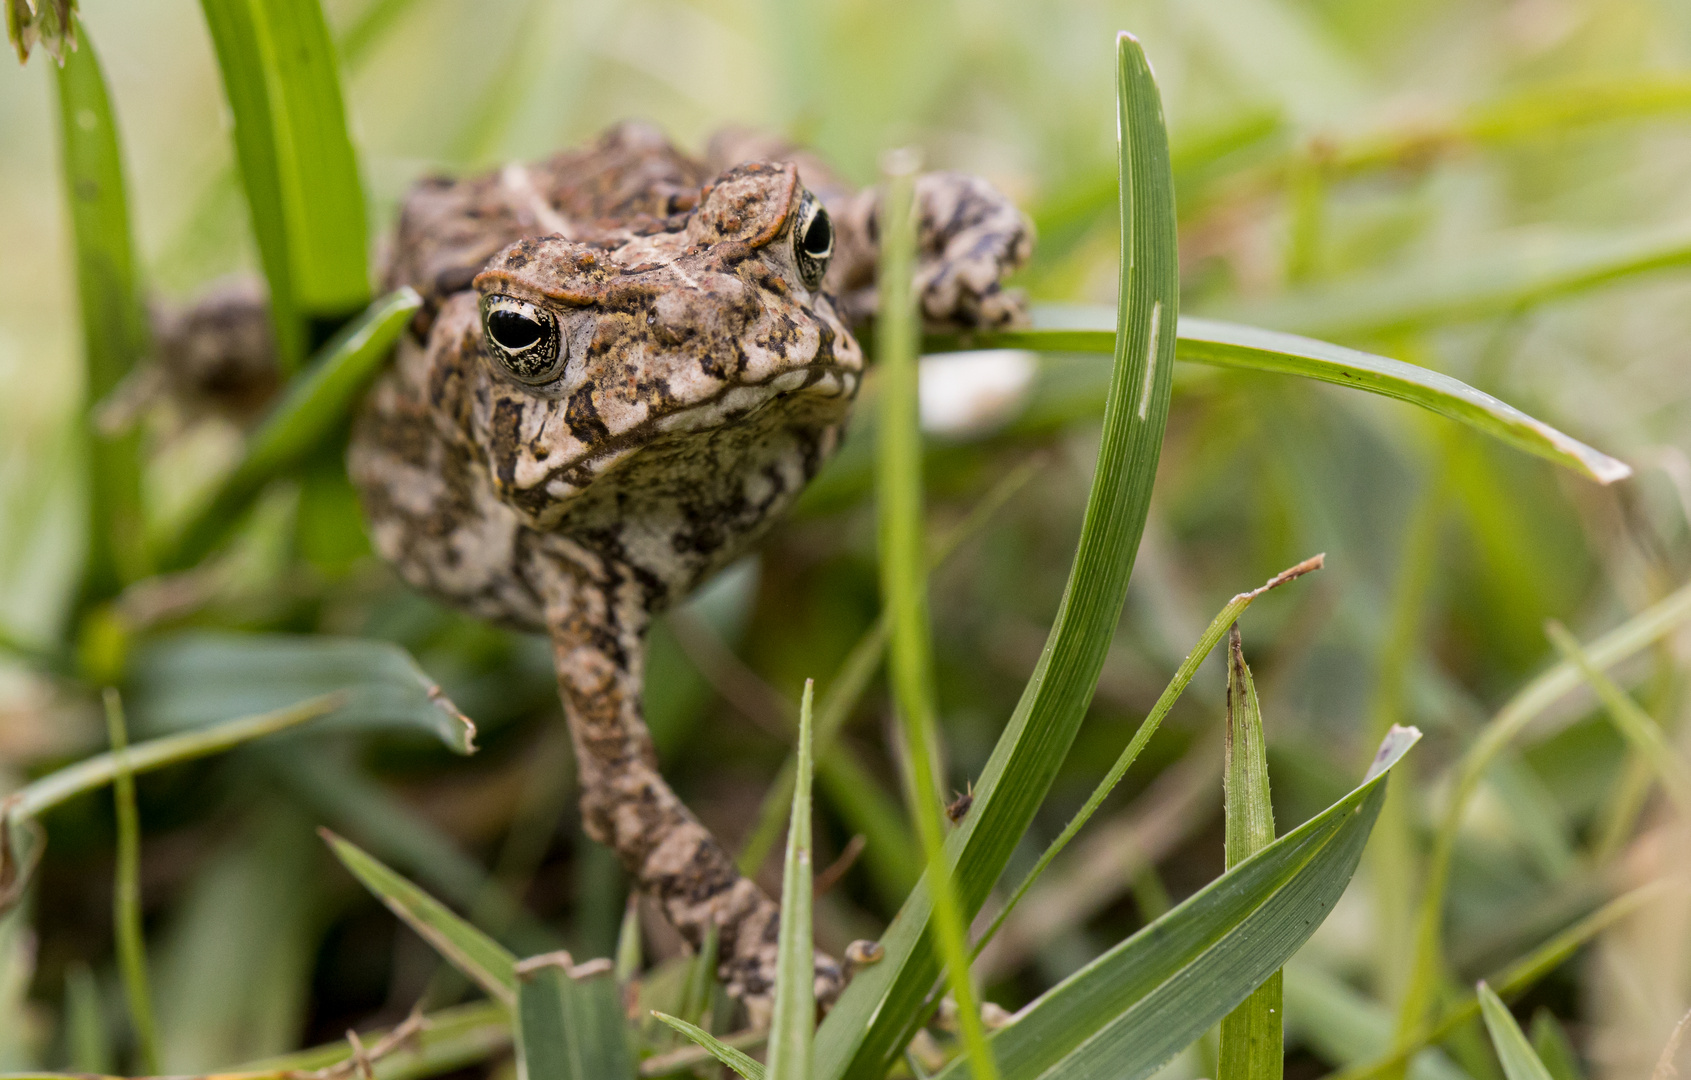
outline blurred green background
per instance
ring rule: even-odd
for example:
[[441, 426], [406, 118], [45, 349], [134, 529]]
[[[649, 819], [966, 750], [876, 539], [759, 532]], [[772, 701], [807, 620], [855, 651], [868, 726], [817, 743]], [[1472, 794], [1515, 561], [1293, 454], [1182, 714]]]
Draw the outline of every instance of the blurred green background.
[[[914, 143], [929, 165], [985, 174], [1035, 217], [1041, 242], [1019, 283], [1034, 299], [1112, 305], [1116, 280], [1113, 32], [1132, 29], [1153, 59], [1169, 116], [1181, 210], [1184, 310], [1307, 333], [1447, 371], [1633, 464], [1634, 479], [1604, 489], [1410, 407], [1299, 381], [1183, 366], [1130, 602], [1088, 722], [1012, 878], [1077, 807], [1217, 607], [1287, 565], [1325, 550], [1328, 569], [1260, 601], [1242, 627], [1261, 692], [1281, 832], [1346, 791], [1389, 721], [1420, 724], [1430, 738], [1399, 784], [1407, 849], [1371, 854], [1346, 900], [1301, 957], [1303, 997], [1288, 986], [1289, 1071], [1310, 1077], [1383, 1048], [1403, 972], [1415, 846], [1440, 806], [1443, 769], [1482, 720], [1554, 655], [1542, 628], [1553, 617], [1588, 639], [1666, 595], [1691, 571], [1691, 9], [1674, 0], [1174, 0], [1161, 3], [343, 0], [329, 3], [379, 252], [398, 199], [417, 176], [546, 155], [624, 118], [649, 118], [692, 149], [725, 123], [775, 128], [815, 147], [855, 181], [870, 182], [887, 147]], [[329, 860], [310, 829], [329, 822], [467, 910], [491, 867], [531, 916], [481, 915], [510, 941], [608, 953], [624, 904], [613, 860], [580, 837], [545, 645], [468, 621], [410, 593], [368, 555], [345, 482], [333, 459], [267, 496], [223, 572], [188, 603], [130, 594], [150, 637], [188, 628], [344, 633], [402, 643], [482, 727], [482, 753], [467, 761], [403, 736], [301, 742], [166, 771], [141, 781], [147, 926], [168, 1072], [223, 1067], [401, 1017], [437, 978], [432, 956]], [[658, 631], [647, 694], [668, 777], [721, 837], [743, 840], [787, 745], [780, 711], [810, 675], [826, 684], [879, 609], [865, 447], [859, 439], [769, 542]], [[1036, 471], [932, 582], [939, 687], [951, 787], [976, 775], [1038, 654], [1077, 537], [1108, 371], [1099, 357], [1042, 357], [1031, 389], [971, 431], [934, 434], [928, 479], [934, 523], [955, 523], [1022, 462]], [[25, 643], [63, 636], [81, 561], [80, 346], [47, 60], [0, 65], [0, 625]], [[1592, 700], [1569, 700], [1489, 780], [1457, 851], [1448, 943], [1457, 983], [1496, 968], [1594, 904], [1603, 887], [1691, 863], [1687, 834], [1655, 802]], [[1221, 670], [1208, 667], [1091, 832], [1056, 865], [983, 963], [990, 997], [1012, 1009], [1220, 871]], [[121, 125], [136, 237], [150, 289], [176, 299], [256, 264], [211, 46], [195, 3], [85, 1]], [[111, 801], [104, 794], [56, 810], [34, 905], [0, 924], [0, 1070], [64, 1063], [67, 977], [88, 968], [112, 1018], [120, 1015], [110, 933]], [[1517, 1014], [1558, 1016], [1593, 1076], [1641, 1076], [1691, 999], [1691, 911], [1677, 901], [1610, 932], [1541, 985]], [[819, 902], [820, 946], [878, 934], [919, 865], [898, 805], [885, 692], [875, 683], [854, 716], [842, 762], [819, 776], [819, 864], [866, 834], [866, 853]], [[105, 744], [96, 698], [11, 662], [0, 664], [0, 791]], [[166, 532], [235, 458], [239, 428], [161, 408], [147, 418], [149, 527]], [[1619, 674], [1683, 749], [1691, 735], [1687, 649], [1671, 642]], [[1496, 1063], [1456, 1046], [1424, 1068], [1487, 1080]], [[672, 955], [679, 944], [647, 919], [649, 954]], [[1204, 1074], [1202, 1048], [1171, 1065], [1171, 1076]], [[145, 703], [144, 659], [127, 689]]]

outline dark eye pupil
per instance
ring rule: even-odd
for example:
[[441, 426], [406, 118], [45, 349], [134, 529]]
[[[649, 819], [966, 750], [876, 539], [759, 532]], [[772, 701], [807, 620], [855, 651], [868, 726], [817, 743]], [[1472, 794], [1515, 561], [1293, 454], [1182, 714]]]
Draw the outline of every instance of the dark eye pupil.
[[545, 329], [536, 321], [512, 310], [495, 310], [489, 314], [487, 324], [489, 333], [496, 343], [509, 350], [518, 351], [532, 346], [541, 340]]
[[831, 223], [826, 211], [818, 211], [806, 230], [801, 243], [806, 253], [816, 257], [821, 257], [830, 251], [833, 240]]

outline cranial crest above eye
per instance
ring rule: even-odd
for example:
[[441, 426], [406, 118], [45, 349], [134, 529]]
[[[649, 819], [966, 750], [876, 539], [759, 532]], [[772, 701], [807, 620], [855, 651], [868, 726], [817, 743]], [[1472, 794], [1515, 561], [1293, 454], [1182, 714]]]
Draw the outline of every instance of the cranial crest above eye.
[[698, 246], [738, 240], [756, 248], [768, 243], [783, 229], [799, 188], [796, 167], [790, 164], [748, 163], [729, 169], [704, 189], [699, 205], [688, 225], [688, 240]]

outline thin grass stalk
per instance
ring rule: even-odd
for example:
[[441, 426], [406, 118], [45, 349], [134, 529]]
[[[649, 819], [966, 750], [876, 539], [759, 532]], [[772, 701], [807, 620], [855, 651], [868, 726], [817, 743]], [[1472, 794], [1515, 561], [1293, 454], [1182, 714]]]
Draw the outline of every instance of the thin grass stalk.
[[[890, 630], [890, 614], [885, 610], [850, 650], [831, 681], [817, 709], [814, 756], [819, 763], [826, 758], [835, 738], [855, 709], [880, 664]], [[798, 757], [796, 749], [782, 766], [761, 804], [758, 821], [737, 859], [742, 874], [755, 875], [773, 849], [787, 821]], [[938, 539], [927, 562], [930, 572], [945, 564], [965, 542], [972, 538], [1038, 472], [1038, 462], [1024, 462], [1000, 480], [972, 507], [967, 516]]]
[[812, 1053], [815, 1019], [813, 927], [812, 784], [813, 680], [806, 680], [801, 703], [796, 782], [792, 802], [781, 897], [782, 913], [778, 942], [779, 959], [767, 1062], [768, 1080], [809, 1080], [812, 1073]]
[[[1640, 909], [1644, 905], [1672, 892], [1672, 886], [1657, 880], [1617, 897], [1488, 979], [1505, 999], [1514, 998], [1528, 990], [1599, 934]], [[1436, 1020], [1377, 1059], [1332, 1073], [1327, 1080], [1371, 1080], [1403, 1070], [1417, 1053], [1441, 1041], [1480, 1016], [1478, 998], [1471, 995], [1462, 1002], [1448, 1007]]]
[[1082, 806], [1021, 881], [975, 945], [975, 955], [979, 954], [993, 938], [1034, 883], [1095, 813], [1124, 776], [1196, 674], [1201, 664], [1255, 599], [1267, 592], [1323, 566], [1325, 555], [1321, 554], [1306, 560], [1280, 573], [1258, 588], [1237, 595], [1217, 614], [1184, 660], [1128, 744]]
[[[1417, 914], [1415, 946], [1409, 978], [1401, 1004], [1395, 1040], [1400, 1047], [1413, 1043], [1427, 1023], [1443, 958], [1442, 933], [1443, 910], [1456, 839], [1465, 811], [1493, 761], [1529, 723], [1582, 681], [1577, 665], [1564, 660], [1543, 673], [1514, 696], [1484, 727], [1456, 765], [1456, 775], [1431, 848]], [[1603, 670], [1630, 657], [1670, 633], [1691, 618], [1691, 585], [1686, 585], [1598, 640], [1586, 652], [1595, 669]]]
[[[1440, 431], [1426, 477], [1410, 517], [1399, 560], [1400, 569], [1391, 600], [1391, 620], [1379, 650], [1372, 713], [1372, 742], [1403, 720], [1409, 671], [1417, 656], [1427, 600], [1436, 567], [1439, 537], [1449, 490], [1450, 433]], [[1413, 771], [1399, 770], [1388, 783], [1387, 797], [1363, 858], [1376, 885], [1374, 909], [1381, 929], [1372, 961], [1378, 987], [1389, 1002], [1402, 993], [1409, 979], [1415, 920], [1414, 891], [1419, 850], [1409, 800]]]
[[1647, 762], [1680, 814], [1691, 818], [1691, 771], [1673, 748], [1657, 723], [1635, 700], [1595, 665], [1574, 636], [1559, 622], [1552, 621], [1546, 628], [1547, 636], [1566, 660], [1575, 664], [1586, 682], [1602, 701], [1617, 731], [1640, 758]]
[[115, 689], [107, 688], [104, 695], [106, 720], [115, 766], [113, 785], [117, 827], [117, 837], [113, 911], [118, 958], [134, 1037], [134, 1059], [141, 1074], [156, 1075], [159, 1071], [158, 1039], [148, 976], [140, 891], [140, 829], [133, 774], [129, 763], [127, 729], [120, 697]]
[[967, 930], [943, 850], [945, 832], [935, 771], [936, 721], [931, 672], [931, 647], [926, 598], [926, 561], [923, 546], [921, 447], [917, 400], [918, 329], [913, 289], [915, 242], [914, 196], [916, 161], [912, 151], [889, 154], [881, 219], [880, 302], [876, 330], [878, 362], [882, 370], [882, 406], [877, 465], [882, 588], [891, 622], [887, 665], [903, 734], [908, 802], [923, 849], [934, 904], [933, 931], [958, 1009], [959, 1029], [975, 1080], [997, 1080], [971, 977]]

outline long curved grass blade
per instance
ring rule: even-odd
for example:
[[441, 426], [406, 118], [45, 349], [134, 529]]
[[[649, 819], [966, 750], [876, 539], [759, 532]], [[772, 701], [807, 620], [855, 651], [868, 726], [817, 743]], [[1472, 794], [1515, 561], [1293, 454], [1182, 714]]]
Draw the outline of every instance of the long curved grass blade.
[[515, 1039], [519, 1080], [634, 1080], [635, 1067], [628, 1040], [628, 1028], [610, 962], [602, 960], [576, 966], [567, 951], [533, 957], [517, 964], [517, 1030]]
[[129, 760], [127, 727], [119, 695], [109, 687], [103, 695], [111, 752], [116, 770], [113, 780], [117, 825], [117, 835], [113, 905], [114, 936], [135, 1045], [135, 1060], [140, 1071], [151, 1076], [159, 1071], [159, 1049], [141, 917], [140, 868], [140, 828], [133, 773]]
[[801, 701], [796, 778], [784, 865], [776, 985], [766, 1069], [771, 1080], [809, 1080], [812, 1070], [812, 1048], [815, 1019], [814, 984], [812, 826], [811, 818], [813, 682], [807, 679]]
[[166, 569], [181, 569], [194, 564], [217, 546], [267, 483], [296, 466], [334, 430], [344, 423], [360, 394], [386, 360], [393, 345], [421, 303], [420, 297], [407, 286], [379, 298], [326, 344], [309, 370], [291, 381], [285, 393], [250, 440], [243, 459], [180, 532], [162, 561]]
[[335, 54], [318, 0], [201, 0], [234, 122], [234, 143], [262, 265], [269, 284], [279, 355], [285, 373], [304, 361], [319, 327], [336, 325], [368, 302], [370, 294], [364, 195], [346, 120]]
[[765, 1080], [766, 1073], [763, 1065], [743, 1052], [722, 1042], [696, 1026], [673, 1016], [654, 1010], [652, 1015], [706, 1051], [745, 1080]]
[[516, 971], [517, 957], [428, 894], [355, 845], [327, 829], [318, 830], [342, 864], [391, 911], [427, 941], [446, 960], [486, 991], [493, 999], [508, 1007], [516, 1006], [518, 985]]
[[[1160, 97], [1149, 65], [1136, 39], [1118, 37], [1121, 241], [1118, 337], [1098, 459], [1068, 584], [1043, 655], [976, 785], [973, 808], [946, 840], [946, 858], [954, 870], [957, 898], [966, 918], [978, 910], [1036, 812], [1069, 749], [1090, 701], [1122, 608], [1148, 506], [1168, 414], [1178, 313], [1178, 272], [1172, 183]], [[817, 1076], [824, 1079], [880, 1077], [927, 1016], [923, 1004], [940, 969], [928, 932], [932, 919], [931, 897], [924, 884], [913, 893], [883, 938], [885, 958], [857, 975], [816, 1035]]]
[[[92, 405], [109, 396], [149, 348], [149, 333], [133, 244], [116, 122], [98, 58], [85, 30], [77, 47], [62, 56], [62, 67], [55, 70], [64, 186], [70, 212], [84, 353], [87, 402]], [[88, 553], [82, 588], [85, 599], [104, 599], [147, 571], [142, 521], [140, 446], [137, 432], [109, 438], [84, 421], [89, 444]]]
[[[1354, 388], [1408, 402], [1458, 421], [1517, 448], [1556, 463], [1605, 485], [1630, 476], [1632, 468], [1498, 399], [1445, 374], [1424, 367], [1298, 335], [1216, 320], [1184, 317], [1180, 321], [1176, 359], [1208, 365], [1291, 375]], [[1113, 338], [1104, 310], [1086, 306], [1044, 306], [1034, 309], [1032, 327], [991, 336], [977, 344], [1048, 351], [1109, 352]], [[955, 343], [937, 339], [929, 345], [944, 347]]]
[[1485, 1024], [1508, 1080], [1552, 1080], [1550, 1073], [1538, 1057], [1506, 1006], [1485, 982], [1481, 981], [1477, 987], [1477, 994]]
[[[150, 740], [127, 748], [128, 771], [137, 774], [219, 753], [327, 715], [343, 705], [344, 695], [330, 693], [275, 710], [212, 724], [195, 730]], [[12, 821], [30, 820], [75, 797], [112, 783], [120, 771], [114, 753], [102, 753], [40, 778], [0, 802], [0, 808]]]
[[[1388, 773], [1420, 737], [1414, 728], [1394, 728], [1384, 741], [1363, 782], [1345, 798], [1215, 880], [1199, 892], [1035, 1000], [991, 1038], [1006, 1080], [1140, 1080], [1152, 1073], [1243, 1001], [1308, 939], [1347, 887], [1382, 803]], [[960, 1080], [961, 1070], [955, 1063], [939, 1074], [942, 1080]]]
[[932, 898], [931, 932], [943, 960], [957, 1010], [959, 1030], [976, 1080], [996, 1080], [971, 974], [967, 922], [961, 912], [951, 871], [944, 858], [944, 826], [936, 776], [937, 710], [932, 682], [931, 635], [927, 609], [923, 519], [922, 456], [917, 396], [917, 317], [912, 285], [917, 244], [913, 201], [916, 161], [911, 151], [890, 156], [881, 219], [880, 305], [876, 326], [878, 360], [882, 373], [876, 471], [882, 591], [889, 619], [888, 674], [903, 740], [907, 805], [921, 842], [927, 887]]
[[[1224, 777], [1225, 807], [1225, 864], [1229, 870], [1272, 844], [1275, 832], [1261, 710], [1251, 673], [1244, 660], [1237, 624], [1230, 630]], [[1280, 1080], [1283, 1074], [1283, 972], [1278, 968], [1220, 1023], [1218, 1080]]]
[[[1575, 663], [1565, 660], [1545, 671], [1510, 699], [1482, 729], [1455, 766], [1455, 778], [1430, 850], [1416, 913], [1416, 935], [1409, 979], [1400, 1006], [1397, 1040], [1403, 1047], [1412, 1044], [1427, 1021], [1442, 957], [1444, 903], [1456, 840], [1466, 809], [1494, 760], [1534, 718], [1583, 681]], [[1634, 655], [1691, 618], [1691, 587], [1690, 583], [1594, 642], [1585, 653], [1594, 670], [1601, 671]]]

